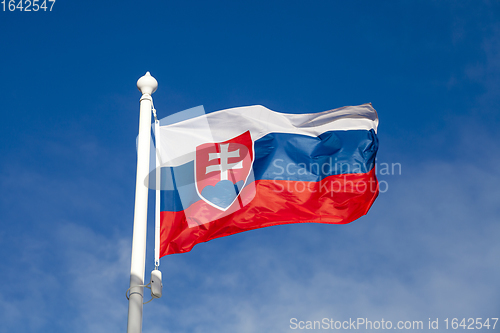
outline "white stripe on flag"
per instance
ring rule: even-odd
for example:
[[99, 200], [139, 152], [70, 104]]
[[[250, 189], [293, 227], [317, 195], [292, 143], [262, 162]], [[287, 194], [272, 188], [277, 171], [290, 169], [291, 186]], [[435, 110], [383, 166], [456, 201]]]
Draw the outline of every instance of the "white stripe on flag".
[[166, 163], [162, 166], [178, 166], [193, 160], [195, 155], [196, 147], [206, 142], [222, 142], [237, 136], [249, 130], [254, 141], [270, 133], [281, 133], [300, 134], [308, 136], [317, 136], [327, 131], [342, 130], [377, 130], [378, 122], [378, 115], [370, 103], [357, 106], [349, 106], [317, 113], [301, 114], [288, 114], [276, 112], [259, 105], [253, 106], [234, 108], [215, 112], [169, 125], [160, 127], [161, 135], [161, 160]]

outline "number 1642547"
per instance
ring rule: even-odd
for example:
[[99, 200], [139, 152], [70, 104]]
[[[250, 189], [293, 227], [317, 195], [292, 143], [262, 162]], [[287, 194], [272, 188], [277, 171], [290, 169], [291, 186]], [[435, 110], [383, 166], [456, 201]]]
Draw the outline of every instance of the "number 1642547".
[[3, 11], [26, 11], [24, 12], [31, 11], [52, 11], [54, 5], [56, 0], [3, 0], [0, 2]]

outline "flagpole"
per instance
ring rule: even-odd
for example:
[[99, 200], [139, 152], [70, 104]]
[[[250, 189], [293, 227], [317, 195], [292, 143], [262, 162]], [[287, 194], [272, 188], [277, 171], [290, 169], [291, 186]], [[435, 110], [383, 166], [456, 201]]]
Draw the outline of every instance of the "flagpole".
[[157, 87], [157, 81], [148, 72], [137, 81], [137, 86], [142, 94], [140, 101], [140, 108], [139, 131], [137, 150], [137, 167], [133, 233], [131, 263], [130, 282], [130, 288], [127, 333], [142, 333], [143, 298], [143, 287], [138, 287], [144, 285], [146, 245], [147, 223], [148, 189], [148, 181], [150, 154], [151, 126], [151, 117], [152, 103], [151, 94], [155, 92]]

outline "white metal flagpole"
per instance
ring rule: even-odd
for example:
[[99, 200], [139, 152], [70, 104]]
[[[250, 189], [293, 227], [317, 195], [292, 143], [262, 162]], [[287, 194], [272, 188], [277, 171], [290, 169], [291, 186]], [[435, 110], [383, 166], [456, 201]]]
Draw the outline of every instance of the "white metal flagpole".
[[142, 94], [140, 101], [140, 111], [139, 132], [137, 150], [137, 162], [136, 185], [134, 217], [131, 263], [130, 286], [130, 290], [127, 333], [141, 333], [142, 329], [143, 299], [143, 290], [145, 270], [146, 240], [147, 229], [148, 181], [150, 154], [151, 126], [151, 121], [152, 101], [151, 94], [155, 92], [158, 84], [156, 80], [148, 72], [137, 81], [137, 86]]

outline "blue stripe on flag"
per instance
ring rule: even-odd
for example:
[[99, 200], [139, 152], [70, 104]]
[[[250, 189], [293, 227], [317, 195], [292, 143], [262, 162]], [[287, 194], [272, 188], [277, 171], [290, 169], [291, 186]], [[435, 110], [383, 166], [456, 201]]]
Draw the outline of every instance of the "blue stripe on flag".
[[[332, 131], [326, 132], [316, 137], [284, 133], [271, 133], [254, 142], [255, 158], [253, 168], [255, 180], [265, 179], [270, 180], [281, 180], [317, 182], [328, 176], [353, 173], [367, 173], [373, 168], [375, 161], [375, 156], [378, 146], [378, 141], [374, 130], [351, 130], [347, 131]], [[174, 167], [164, 167], [161, 171], [161, 204], [160, 211], [180, 211], [199, 200], [194, 183], [194, 160], [180, 166]]]

